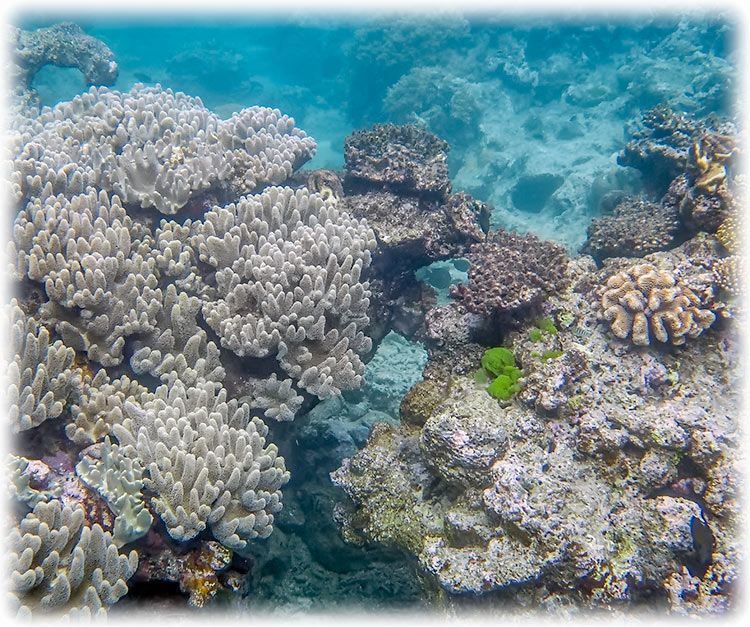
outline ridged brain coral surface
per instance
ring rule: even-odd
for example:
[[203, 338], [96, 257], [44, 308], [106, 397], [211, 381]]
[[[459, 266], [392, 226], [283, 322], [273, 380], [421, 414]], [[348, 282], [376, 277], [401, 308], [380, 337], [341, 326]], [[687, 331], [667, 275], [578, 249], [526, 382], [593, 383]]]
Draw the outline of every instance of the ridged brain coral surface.
[[700, 300], [693, 291], [676, 280], [672, 273], [658, 269], [650, 264], [637, 264], [610, 277], [602, 293], [601, 302], [604, 318], [610, 323], [612, 332], [621, 339], [630, 337], [635, 345], [646, 346], [655, 341], [677, 345], [683, 344], [687, 338], [693, 338], [699, 335], [715, 321], [715, 315], [712, 311], [702, 308]]

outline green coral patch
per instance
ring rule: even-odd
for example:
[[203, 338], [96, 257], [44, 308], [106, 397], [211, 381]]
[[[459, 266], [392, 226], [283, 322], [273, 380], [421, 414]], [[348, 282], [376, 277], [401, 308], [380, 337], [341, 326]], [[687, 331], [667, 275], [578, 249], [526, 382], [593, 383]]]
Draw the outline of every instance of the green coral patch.
[[511, 376], [507, 375], [499, 375], [488, 388], [488, 392], [494, 397], [503, 400], [508, 400], [521, 389], [520, 384], [513, 380]]
[[502, 347], [490, 348], [485, 352], [481, 360], [482, 367], [493, 375], [497, 376], [503, 372], [503, 366], [515, 366], [515, 359], [512, 352], [506, 348]]
[[558, 331], [553, 321], [549, 318], [542, 318], [536, 322], [536, 326], [543, 331], [544, 331], [551, 335], [557, 335]]
[[545, 362], [552, 359], [556, 359], [560, 357], [564, 354], [564, 351], [556, 350], [549, 350], [551, 351], [546, 351], [542, 354], [541, 358], [543, 362]]

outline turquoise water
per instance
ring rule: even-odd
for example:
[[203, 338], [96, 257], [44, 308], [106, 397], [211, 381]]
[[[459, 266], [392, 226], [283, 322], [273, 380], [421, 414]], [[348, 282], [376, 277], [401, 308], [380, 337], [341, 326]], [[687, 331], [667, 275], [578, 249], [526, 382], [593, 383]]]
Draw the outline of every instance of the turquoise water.
[[[636, 17], [614, 20], [563, 20], [540, 17], [512, 20], [495, 15], [447, 15], [443, 18], [363, 16], [349, 19], [316, 13], [294, 19], [238, 17], [158, 19], [78, 19], [87, 32], [105, 42], [113, 51], [121, 72], [113, 88], [126, 92], [136, 82], [160, 85], [201, 98], [205, 105], [225, 117], [254, 103], [279, 108], [318, 142], [317, 155], [305, 167], [343, 168], [343, 139], [353, 130], [382, 121], [421, 123], [450, 143], [449, 162], [455, 189], [463, 189], [496, 206], [491, 223], [557, 240], [574, 249], [583, 242], [589, 218], [599, 212], [598, 200], [611, 189], [638, 190], [639, 180], [615, 165], [613, 156], [626, 141], [626, 128], [643, 111], [661, 102], [698, 115], [731, 113], [736, 87], [736, 30], [731, 15]], [[43, 103], [51, 106], [83, 90], [77, 70], [46, 66], [34, 82]], [[28, 29], [57, 21], [50, 17], [22, 22]], [[530, 197], [523, 185], [535, 191]]]

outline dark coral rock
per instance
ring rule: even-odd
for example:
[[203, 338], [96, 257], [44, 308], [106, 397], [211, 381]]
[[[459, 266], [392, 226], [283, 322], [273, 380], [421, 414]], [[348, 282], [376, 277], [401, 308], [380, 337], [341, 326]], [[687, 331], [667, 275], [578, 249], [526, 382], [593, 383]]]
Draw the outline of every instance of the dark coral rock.
[[347, 196], [342, 200], [344, 209], [354, 218], [366, 218], [369, 225], [375, 232], [378, 242], [378, 249], [375, 254], [373, 264], [384, 263], [403, 272], [410, 272], [434, 261], [463, 254], [471, 244], [482, 241], [488, 228], [490, 210], [487, 205], [462, 192], [449, 196], [444, 203], [415, 197], [401, 196], [385, 191], [371, 191], [366, 194]]
[[345, 140], [345, 159], [347, 172], [344, 183], [347, 192], [360, 194], [363, 189], [383, 188], [393, 192], [435, 197], [442, 200], [450, 193], [451, 187], [447, 162], [448, 143], [421, 127], [414, 125], [375, 124], [371, 129], [356, 131]]
[[343, 185], [341, 180], [338, 174], [331, 170], [321, 169], [307, 172], [301, 172], [300, 175], [306, 174], [306, 186], [309, 191], [319, 193], [325, 199], [332, 197], [340, 199], [344, 196]]
[[661, 202], [666, 209], [676, 208], [680, 219], [685, 226], [693, 233], [700, 231], [715, 232], [724, 220], [739, 212], [739, 201], [724, 181], [711, 192], [690, 183], [690, 178], [688, 174], [684, 173], [674, 178]]
[[639, 128], [633, 132], [633, 138], [618, 156], [617, 161], [619, 165], [632, 167], [643, 173], [646, 187], [662, 194], [671, 180], [685, 170], [688, 160], [688, 152], [695, 139], [700, 133], [701, 125], [689, 115], [675, 112], [666, 105], [658, 105], [644, 114]]
[[[695, 230], [714, 230], [725, 216], [714, 219], [720, 205], [727, 203], [726, 190], [727, 166], [731, 166], [738, 152], [737, 143], [737, 127], [730, 121], [711, 118], [697, 120], [688, 114], [674, 112], [666, 105], [660, 105], [644, 114], [639, 130], [633, 131], [633, 140], [628, 143], [617, 159], [619, 165], [635, 167], [643, 174], [646, 189], [657, 196], [678, 194], [683, 205], [680, 210], [680, 215], [688, 226], [694, 226]], [[674, 184], [674, 179], [685, 176], [687, 182]], [[673, 188], [686, 186], [686, 193]]]
[[437, 406], [446, 398], [447, 394], [445, 387], [442, 383], [432, 380], [423, 380], [415, 384], [407, 393], [402, 400], [400, 407], [400, 415], [402, 423], [408, 424], [421, 427], [432, 414]]
[[649, 253], [667, 249], [679, 244], [680, 223], [676, 209], [672, 204], [664, 205], [649, 202], [643, 199], [627, 199], [616, 206], [612, 215], [607, 215], [593, 219], [587, 231], [588, 239], [581, 248], [581, 252], [591, 255], [600, 261], [608, 257], [641, 257]]
[[452, 295], [461, 299], [469, 311], [487, 316], [497, 313], [504, 314], [513, 313], [539, 303], [551, 292], [562, 287], [568, 260], [565, 249], [557, 243], [542, 240], [531, 234], [522, 235], [512, 232], [502, 230], [491, 233], [485, 242], [473, 245], [467, 257], [472, 265], [469, 271], [469, 284], [454, 286]]

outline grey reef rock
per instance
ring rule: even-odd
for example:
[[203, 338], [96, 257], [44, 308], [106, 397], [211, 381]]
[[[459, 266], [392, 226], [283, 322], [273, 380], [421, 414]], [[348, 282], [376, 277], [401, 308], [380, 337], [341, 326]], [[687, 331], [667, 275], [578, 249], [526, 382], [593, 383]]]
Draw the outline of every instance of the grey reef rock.
[[11, 60], [10, 80], [17, 96], [33, 102], [34, 97], [31, 85], [36, 74], [44, 66], [50, 64], [62, 67], [73, 67], [81, 70], [84, 85], [112, 85], [116, 81], [119, 71], [113, 53], [104, 42], [86, 34], [76, 23], [62, 22], [51, 26], [30, 31], [9, 27], [7, 42], [11, 48]]
[[414, 125], [381, 124], [353, 134], [345, 140], [346, 170], [343, 179], [342, 207], [355, 218], [365, 219], [375, 234], [377, 247], [373, 255], [374, 308], [380, 310], [381, 327], [394, 324], [398, 331], [409, 336], [414, 333], [427, 305], [412, 306], [425, 300], [413, 275], [416, 270], [435, 261], [460, 257], [468, 252], [471, 245], [485, 240], [489, 225], [490, 207], [465, 192], [452, 193], [446, 161], [449, 146], [434, 134]]
[[344, 181], [347, 188], [353, 190], [360, 186], [379, 186], [394, 192], [404, 191], [423, 196], [436, 196], [442, 199], [451, 191], [451, 185], [447, 163], [448, 144], [435, 135], [415, 125], [376, 124], [370, 129], [355, 132], [345, 140], [345, 158], [347, 174]]
[[[555, 332], [530, 320], [520, 329], [508, 328], [504, 343], [523, 372], [520, 392], [508, 400], [496, 399], [472, 372], [452, 371], [450, 377], [429, 377], [412, 388], [402, 401], [400, 427], [378, 422], [372, 429], [366, 446], [330, 475], [349, 497], [334, 510], [347, 541], [393, 546], [413, 556], [454, 607], [472, 607], [480, 594], [486, 607], [496, 605], [520, 613], [542, 609], [558, 614], [606, 607], [615, 612], [654, 606], [676, 614], [703, 615], [731, 608], [738, 575], [740, 397], [738, 328], [718, 297], [720, 292], [703, 262], [720, 251], [716, 239], [691, 240], [673, 250], [645, 256], [661, 300], [674, 316], [642, 309], [650, 319], [641, 335], [618, 332], [609, 313], [613, 277], [644, 267], [624, 258], [612, 259], [598, 271], [589, 257], [577, 257], [565, 267], [567, 287], [552, 293], [541, 306], [541, 313], [554, 323]], [[474, 350], [469, 342], [460, 344], [458, 324], [431, 324], [434, 345], [441, 330], [454, 361]], [[702, 312], [700, 327], [678, 328], [672, 324], [684, 320], [681, 297], [689, 288]], [[623, 306], [635, 300], [624, 295]], [[676, 302], [668, 306], [667, 291]]]

